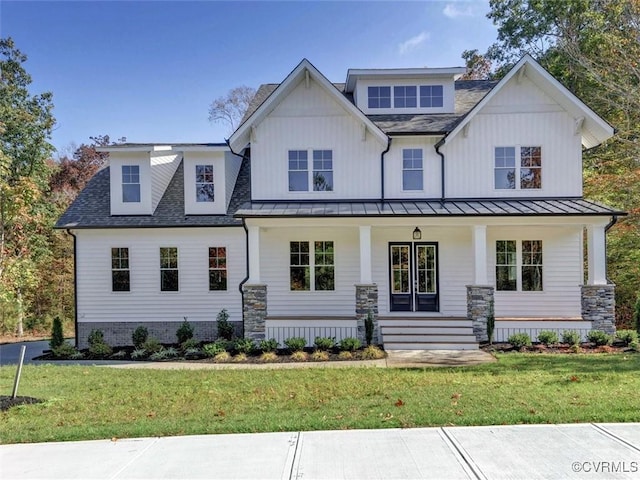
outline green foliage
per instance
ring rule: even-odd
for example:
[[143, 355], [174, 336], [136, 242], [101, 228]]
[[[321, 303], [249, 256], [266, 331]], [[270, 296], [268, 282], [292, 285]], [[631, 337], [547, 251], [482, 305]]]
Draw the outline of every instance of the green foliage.
[[181, 344], [192, 338], [194, 334], [194, 330], [192, 325], [188, 321], [186, 316], [178, 329], [177, 328], [176, 334], [179, 344]]
[[179, 357], [179, 352], [176, 348], [172, 347], [169, 347], [163, 350], [166, 356], [166, 358], [174, 358]]
[[218, 353], [212, 359], [216, 362], [227, 362], [231, 359], [231, 355], [227, 352], [223, 351]]
[[373, 340], [374, 328], [374, 315], [372, 311], [369, 311], [365, 320], [365, 339], [367, 345], [371, 345]]
[[212, 358], [219, 354], [219, 353], [226, 352], [226, 347], [225, 343], [216, 341], [216, 342], [205, 344], [202, 349], [205, 355]]
[[509, 336], [507, 340], [515, 349], [521, 349], [522, 347], [531, 346], [532, 344], [530, 336], [527, 333], [521, 332], [519, 333], [515, 333]]
[[335, 338], [329, 337], [315, 337], [314, 344], [316, 349], [322, 351], [326, 351], [330, 350], [335, 347], [336, 343]]
[[306, 344], [306, 339], [302, 337], [291, 337], [284, 340], [285, 345], [290, 351], [294, 352], [301, 351], [305, 348]]
[[338, 353], [338, 359], [341, 360], [352, 360], [354, 357], [354, 353], [350, 351], [343, 350]]
[[273, 362], [277, 360], [278, 356], [277, 355], [274, 351], [265, 351], [260, 355], [259, 359], [261, 362], [265, 362], [265, 363], [269, 362]]
[[351, 337], [346, 337], [339, 342], [339, 346], [340, 350], [353, 352], [357, 350], [361, 347], [361, 342], [357, 338]]
[[570, 345], [570, 346], [579, 345], [581, 341], [581, 337], [579, 333], [577, 331], [573, 330], [565, 330], [562, 334], [562, 343]]
[[128, 353], [124, 350], [119, 350], [115, 352], [110, 356], [111, 359], [115, 359], [120, 360], [126, 358], [127, 354]]
[[488, 306], [487, 327], [487, 333], [489, 345], [493, 342], [493, 338], [495, 327], [494, 299], [491, 299]]
[[68, 343], [63, 341], [61, 344], [51, 349], [54, 357], [58, 358], [63, 359], [71, 358], [77, 351], [74, 346]]
[[640, 334], [640, 296], [638, 296], [635, 303], [634, 308], [633, 318], [633, 322], [637, 332]]
[[169, 358], [168, 355], [167, 350], [163, 348], [161, 348], [161, 349], [149, 355], [149, 360], [154, 361], [161, 361], [165, 360]]
[[131, 355], [131, 359], [136, 360], [144, 359], [148, 356], [148, 352], [143, 348], [137, 348], [132, 351]]
[[97, 329], [92, 329], [89, 334], [88, 337], [88, 342], [91, 347], [93, 345], [105, 343], [103, 330]]
[[612, 343], [613, 337], [605, 332], [598, 330], [592, 330], [588, 332], [587, 337], [588, 341], [595, 344], [596, 346], [600, 346], [609, 345]]
[[279, 345], [279, 342], [274, 338], [269, 339], [261, 340], [258, 347], [259, 350], [265, 353], [270, 352], [274, 352], [278, 349]]
[[90, 355], [94, 357], [102, 358], [109, 357], [113, 352], [112, 348], [106, 343], [104, 341], [100, 342], [96, 342], [90, 344], [88, 351]]
[[226, 309], [222, 309], [217, 316], [217, 325], [218, 337], [228, 340], [232, 340], [234, 333], [234, 328], [232, 324], [228, 321], [229, 317], [228, 313]]
[[547, 330], [543, 330], [538, 333], [537, 337], [539, 342], [547, 346], [558, 344], [559, 340], [558, 334], [555, 331]]
[[143, 344], [147, 341], [148, 337], [148, 329], [143, 326], [139, 326], [132, 332], [132, 342], [135, 348], [141, 348]]
[[159, 351], [163, 349], [163, 347], [159, 341], [159, 340], [153, 337], [149, 337], [142, 347], [147, 353], [149, 355], [150, 355]]
[[232, 357], [232, 361], [237, 363], [246, 362], [247, 360], [247, 354], [243, 352], [238, 353]]
[[235, 342], [235, 348], [238, 352], [246, 355], [252, 353], [256, 348], [254, 340], [250, 338], [245, 338], [241, 339], [237, 339]]
[[636, 352], [640, 352], [640, 344], [638, 341], [634, 341], [629, 344], [629, 348], [633, 351]]
[[57, 316], [53, 319], [51, 338], [49, 344], [52, 350], [53, 350], [60, 346], [64, 343], [64, 339], [61, 319]]
[[638, 332], [634, 330], [628, 330], [620, 330], [616, 331], [615, 337], [619, 340], [623, 342], [625, 346], [629, 346], [632, 342], [638, 342]]
[[369, 345], [363, 349], [360, 355], [363, 360], [371, 360], [380, 359], [385, 357], [385, 353], [379, 348], [373, 345]]
[[182, 342], [180, 346], [183, 351], [186, 351], [192, 349], [198, 349], [199, 343], [196, 339], [192, 338], [190, 338]]

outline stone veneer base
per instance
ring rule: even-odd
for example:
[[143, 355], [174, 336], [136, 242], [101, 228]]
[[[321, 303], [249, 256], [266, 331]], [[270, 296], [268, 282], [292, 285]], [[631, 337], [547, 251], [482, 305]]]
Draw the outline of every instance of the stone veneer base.
[[478, 342], [483, 342], [488, 341], [487, 320], [492, 311], [494, 303], [494, 287], [481, 285], [467, 285], [467, 318], [472, 321], [473, 328], [473, 332]]
[[592, 330], [600, 330], [610, 334], [614, 334], [616, 330], [615, 325], [615, 285], [611, 284], [605, 285], [581, 285], [581, 303], [583, 320], [592, 322]]
[[243, 287], [243, 310], [244, 332], [244, 337], [253, 339], [257, 341], [265, 339], [267, 310], [267, 285], [257, 284], [245, 284]]
[[365, 321], [370, 312], [373, 314], [374, 331], [373, 332], [372, 344], [376, 345], [382, 343], [379, 327], [378, 316], [378, 286], [375, 284], [357, 284], [356, 289], [355, 307], [356, 313], [358, 339], [364, 344], [366, 344], [366, 332]]

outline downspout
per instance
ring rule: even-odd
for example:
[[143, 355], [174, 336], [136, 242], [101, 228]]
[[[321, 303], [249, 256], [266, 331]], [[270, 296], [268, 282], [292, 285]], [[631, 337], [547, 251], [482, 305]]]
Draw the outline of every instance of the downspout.
[[445, 191], [445, 157], [443, 153], [439, 150], [441, 146], [446, 142], [444, 136], [440, 141], [435, 144], [435, 150], [437, 154], [441, 157], [441, 198], [440, 200], [442, 204], [446, 198]]
[[77, 239], [76, 235], [72, 233], [70, 229], [66, 229], [66, 232], [73, 237], [73, 250], [74, 272], [74, 319], [75, 341], [75, 348], [78, 349], [78, 298], [77, 287], [78, 289], [77, 280]]
[[384, 164], [384, 159], [385, 155], [389, 152], [392, 140], [391, 137], [388, 137], [388, 141], [386, 149], [381, 153], [381, 201], [384, 202], [385, 200], [385, 185]]
[[[606, 235], [609, 229], [614, 226], [617, 222], [618, 218], [617, 215], [614, 215], [609, 223], [605, 226], [604, 230], [605, 236], [605, 268], [607, 267], [606, 263], [608, 258], [608, 244]], [[605, 277], [607, 281], [608, 285], [614, 283], [609, 279], [608, 274]], [[608, 268], [607, 271], [608, 273]]]

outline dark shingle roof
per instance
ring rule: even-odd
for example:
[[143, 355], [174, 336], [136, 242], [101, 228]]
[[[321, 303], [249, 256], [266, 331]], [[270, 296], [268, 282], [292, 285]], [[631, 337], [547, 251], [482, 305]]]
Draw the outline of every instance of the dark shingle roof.
[[250, 200], [250, 163], [248, 159], [244, 159], [242, 163], [228, 209], [227, 213], [223, 215], [184, 215], [184, 182], [183, 163], [181, 162], [168, 186], [153, 215], [126, 215], [110, 216], [110, 191], [109, 182], [110, 178], [109, 167], [102, 169], [91, 179], [85, 188], [57, 222], [55, 228], [65, 229], [92, 228], [134, 228], [157, 227], [178, 227], [237, 226], [241, 225], [241, 221], [233, 216], [240, 206]]

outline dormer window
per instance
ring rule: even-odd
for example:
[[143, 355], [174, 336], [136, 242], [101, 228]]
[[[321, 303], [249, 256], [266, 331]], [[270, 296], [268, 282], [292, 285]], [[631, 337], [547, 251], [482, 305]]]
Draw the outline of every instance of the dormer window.
[[138, 203], [141, 201], [140, 186], [140, 167], [137, 165], [122, 165], [122, 199], [123, 203]]
[[415, 108], [417, 105], [417, 90], [416, 86], [394, 86], [394, 108]]
[[214, 182], [213, 165], [196, 165], [195, 169], [196, 195], [196, 202], [214, 202]]
[[391, 86], [369, 86], [368, 89], [368, 108], [391, 108]]
[[367, 87], [368, 103], [368, 109], [406, 109], [443, 108], [444, 104], [444, 85], [396, 85], [394, 86], [371, 86]]
[[443, 107], [443, 85], [426, 85], [420, 86], [420, 108], [432, 108]]

